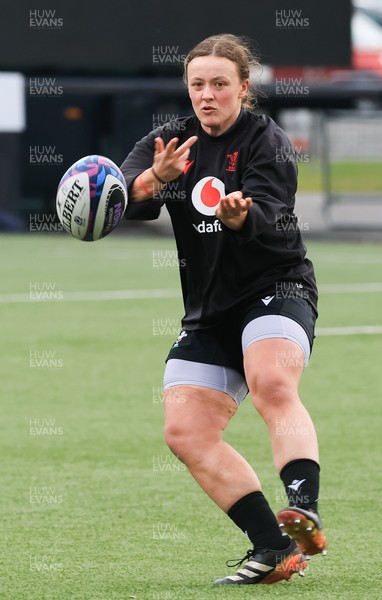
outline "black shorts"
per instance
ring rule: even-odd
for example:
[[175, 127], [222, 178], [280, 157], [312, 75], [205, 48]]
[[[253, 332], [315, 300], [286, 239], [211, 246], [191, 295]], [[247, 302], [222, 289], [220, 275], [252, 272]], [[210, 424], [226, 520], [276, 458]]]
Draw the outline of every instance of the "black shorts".
[[[302, 327], [306, 334], [311, 351], [314, 338], [314, 329], [317, 315], [308, 301], [303, 298], [279, 298], [269, 296], [255, 301], [250, 305], [229, 315], [225, 322], [207, 329], [200, 329], [189, 331], [183, 329], [177, 340], [171, 348], [166, 360], [176, 359], [221, 366], [235, 370], [244, 376], [243, 361], [243, 332], [248, 324], [260, 317], [266, 317], [272, 315], [287, 317]], [[289, 337], [289, 335], [271, 333], [267, 336], [265, 319], [265, 326], [261, 339], [266, 339], [270, 337]], [[305, 349], [305, 357], [307, 365], [307, 353]]]

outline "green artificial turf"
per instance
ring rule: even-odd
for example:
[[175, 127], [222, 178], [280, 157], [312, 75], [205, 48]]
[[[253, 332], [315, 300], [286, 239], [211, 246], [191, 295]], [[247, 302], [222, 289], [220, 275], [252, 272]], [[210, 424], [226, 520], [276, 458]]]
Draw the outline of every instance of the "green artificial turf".
[[[1, 462], [0, 501], [1, 513], [0, 598], [8, 600], [107, 600], [135, 598], [139, 600], [186, 600], [282, 598], [293, 600], [376, 599], [380, 597], [381, 528], [380, 523], [380, 450], [382, 367], [382, 335], [317, 336], [312, 358], [301, 382], [301, 394], [315, 422], [319, 436], [322, 462], [320, 508], [329, 540], [328, 555], [313, 557], [305, 577], [271, 586], [212, 587], [211, 580], [233, 571], [224, 562], [245, 555], [249, 542], [230, 520], [204, 495], [182, 465], [172, 457], [163, 440], [160, 392], [165, 356], [181, 322], [182, 306], [172, 238], [143, 238], [115, 235], [96, 243], [82, 243], [65, 235], [0, 236], [1, 412]], [[325, 285], [382, 282], [382, 245], [330, 244], [308, 242], [309, 255], [315, 263], [319, 284], [323, 284], [318, 327], [382, 326], [382, 291], [329, 292]], [[247, 399], [227, 429], [225, 437], [255, 466], [273, 510], [278, 511], [285, 503], [280, 481], [273, 467], [267, 430]], [[73, 299], [72, 293], [121, 290], [164, 290], [166, 296], [120, 300]], [[32, 301], [29, 294], [39, 288], [56, 296], [51, 302]]]
[[[380, 195], [382, 191], [382, 171], [380, 161], [347, 161], [340, 160], [331, 162], [329, 166], [330, 186], [331, 193], [375, 193]], [[298, 186], [299, 193], [324, 191], [324, 178], [322, 161], [317, 160], [303, 162], [298, 162], [299, 181]]]

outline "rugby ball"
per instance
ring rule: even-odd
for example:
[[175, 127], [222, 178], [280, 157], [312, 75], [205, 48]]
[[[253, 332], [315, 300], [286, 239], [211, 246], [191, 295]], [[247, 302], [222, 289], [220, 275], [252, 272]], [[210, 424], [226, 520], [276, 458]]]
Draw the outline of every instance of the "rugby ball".
[[56, 208], [59, 220], [66, 231], [76, 238], [83, 241], [96, 241], [108, 235], [114, 229], [121, 219], [125, 211], [127, 203], [127, 190], [125, 180], [118, 166], [106, 157], [98, 155], [90, 155], [80, 159], [69, 168], [63, 176], [58, 186], [56, 201]]

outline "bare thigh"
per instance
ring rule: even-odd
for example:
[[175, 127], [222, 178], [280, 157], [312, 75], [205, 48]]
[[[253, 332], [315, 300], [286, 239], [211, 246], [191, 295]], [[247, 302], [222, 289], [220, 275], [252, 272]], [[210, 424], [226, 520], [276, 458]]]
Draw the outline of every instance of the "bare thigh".
[[165, 427], [165, 435], [167, 443], [174, 453], [182, 460], [184, 454], [191, 449], [197, 453], [199, 448], [201, 449], [220, 440], [224, 430], [237, 410], [237, 406], [231, 397], [223, 392], [200, 386], [178, 385], [167, 388], [164, 393]]

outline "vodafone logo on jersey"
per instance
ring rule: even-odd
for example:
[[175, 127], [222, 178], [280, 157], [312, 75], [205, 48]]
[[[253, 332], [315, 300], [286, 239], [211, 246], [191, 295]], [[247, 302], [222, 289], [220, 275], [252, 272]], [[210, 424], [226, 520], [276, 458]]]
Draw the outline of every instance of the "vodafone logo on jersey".
[[212, 176], [203, 177], [199, 182], [197, 182], [192, 191], [191, 198], [193, 205], [199, 213], [208, 216], [214, 216], [221, 198], [226, 195], [224, 183], [219, 179]]

